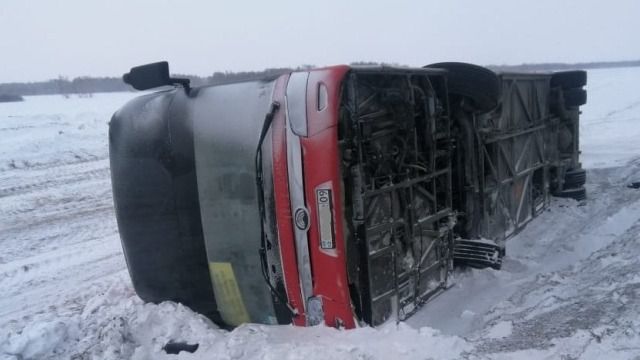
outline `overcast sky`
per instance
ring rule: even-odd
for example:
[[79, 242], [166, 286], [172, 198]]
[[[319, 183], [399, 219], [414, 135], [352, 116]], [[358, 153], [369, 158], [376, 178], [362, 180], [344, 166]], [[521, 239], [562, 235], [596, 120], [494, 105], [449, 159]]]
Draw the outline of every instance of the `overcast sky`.
[[517, 64], [525, 62], [578, 62], [640, 59], [640, 1], [636, 0], [461, 0], [389, 1], [367, 0], [276, 1], [104, 0], [0, 0], [0, 82], [43, 80], [63, 76], [119, 76], [132, 66], [160, 60], [169, 60], [173, 72], [207, 75], [215, 71], [259, 70], [268, 67], [282, 67], [306, 64], [325, 65], [363, 61], [389, 62], [417, 66], [440, 61], [464, 61], [482, 64]]

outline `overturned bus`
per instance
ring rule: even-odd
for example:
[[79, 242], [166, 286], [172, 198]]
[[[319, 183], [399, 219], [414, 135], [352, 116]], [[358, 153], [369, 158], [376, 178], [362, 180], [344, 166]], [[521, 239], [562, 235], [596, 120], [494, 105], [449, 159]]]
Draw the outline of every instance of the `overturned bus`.
[[228, 327], [248, 322], [271, 324], [326, 325], [348, 328], [366, 324], [374, 326], [391, 319], [405, 320], [430, 298], [446, 288], [454, 264], [500, 268], [508, 240], [547, 207], [551, 196], [585, 199], [585, 173], [579, 161], [578, 107], [586, 102], [586, 74], [583, 70], [552, 73], [495, 73], [483, 67], [461, 63], [439, 63], [421, 68], [337, 66], [289, 73], [254, 81], [191, 88], [187, 80], [171, 78], [166, 61], [133, 68], [124, 81], [141, 90], [167, 85], [177, 86], [135, 98], [115, 113], [110, 123], [109, 142], [114, 201], [125, 257], [135, 290], [145, 302], [178, 301]]

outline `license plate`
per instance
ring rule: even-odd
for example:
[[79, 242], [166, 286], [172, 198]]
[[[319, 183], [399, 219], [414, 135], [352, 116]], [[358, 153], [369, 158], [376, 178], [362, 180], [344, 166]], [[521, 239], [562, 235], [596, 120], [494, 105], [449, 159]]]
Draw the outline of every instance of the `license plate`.
[[316, 189], [316, 196], [318, 212], [319, 229], [320, 237], [320, 247], [323, 249], [331, 249], [335, 248], [335, 245], [333, 231], [333, 219], [331, 197], [331, 189]]

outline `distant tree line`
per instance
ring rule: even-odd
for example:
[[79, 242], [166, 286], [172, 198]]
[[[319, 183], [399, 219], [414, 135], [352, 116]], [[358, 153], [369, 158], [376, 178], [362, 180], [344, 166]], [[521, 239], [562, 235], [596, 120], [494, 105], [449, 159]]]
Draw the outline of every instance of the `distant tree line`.
[[[11, 96], [20, 96], [58, 94], [66, 95], [73, 94], [89, 94], [101, 92], [112, 92], [133, 91], [131, 87], [123, 82], [121, 77], [90, 77], [86, 76], [70, 79], [60, 75], [58, 78], [46, 81], [22, 83], [8, 83], [0, 84], [0, 95]], [[260, 71], [238, 72], [215, 72], [210, 76], [181, 75], [176, 73], [175, 77], [185, 77], [191, 79], [191, 86], [214, 85], [253, 80], [274, 78], [282, 74], [297, 70], [307, 70], [315, 67], [312, 65], [305, 65], [294, 68], [271, 68]], [[546, 71], [576, 69], [588, 69], [622, 67], [633, 67], [640, 66], [640, 60], [633, 61], [597, 62], [566, 64], [568, 63], [547, 63], [512, 65], [488, 65], [492, 70], [509, 71]], [[381, 65], [376, 62], [358, 61], [350, 65]], [[397, 64], [390, 64], [396, 66], [402, 66]]]
[[487, 67], [495, 71], [556, 71], [567, 70], [584, 69], [582, 70], [605, 68], [632, 67], [636, 67], [640, 66], [640, 60], [635, 60], [631, 61], [622, 61], [600, 62], [569, 63], [541, 63], [513, 65], [488, 65]]
[[1, 94], [0, 95], [0, 103], [5, 102], [17, 102], [24, 101], [23, 97], [19, 95]]
[[71, 80], [62, 76], [58, 78], [46, 81], [22, 83], [10, 83], [0, 84], [0, 94], [9, 95], [19, 95], [23, 96], [34, 95], [61, 94], [89, 94], [99, 92], [112, 92], [129, 91], [130, 87], [123, 82], [121, 78], [111, 77], [79, 77]]

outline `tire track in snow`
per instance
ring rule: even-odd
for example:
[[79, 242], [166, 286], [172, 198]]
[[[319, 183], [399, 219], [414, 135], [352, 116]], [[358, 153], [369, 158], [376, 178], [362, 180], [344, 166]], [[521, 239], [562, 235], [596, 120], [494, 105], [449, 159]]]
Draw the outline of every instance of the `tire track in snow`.
[[98, 239], [117, 233], [113, 208], [108, 162], [103, 160], [88, 162], [81, 162], [40, 168], [36, 170], [26, 169], [16, 169], [0, 172], [0, 215], [0, 230], [4, 249], [0, 256], [0, 264], [79, 243], [87, 240]]
[[[108, 156], [106, 152], [107, 127], [91, 118], [85, 123], [58, 123], [28, 116], [10, 133], [33, 142], [34, 146], [24, 153], [19, 146], [0, 146], [0, 155], [5, 166], [0, 169], [0, 245], [3, 249], [0, 255], [0, 329], [18, 329], [39, 314], [73, 312], [83, 308], [86, 301], [109, 286], [116, 277], [125, 277], [126, 267], [118, 235], [112, 199]], [[88, 130], [89, 143], [76, 129]]]
[[24, 168], [7, 171], [2, 172], [0, 176], [0, 199], [4, 197], [14, 196], [63, 185], [71, 185], [75, 183], [93, 179], [104, 179], [109, 177], [109, 173], [108, 161], [103, 160], [99, 161], [90, 161], [54, 166], [50, 168], [45, 167], [37, 170], [30, 168]]

